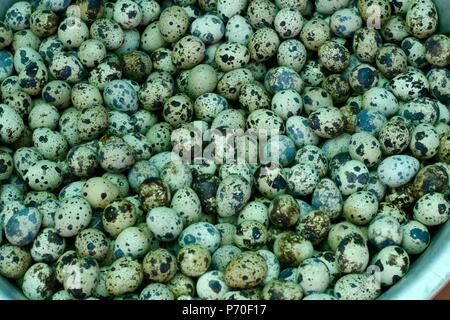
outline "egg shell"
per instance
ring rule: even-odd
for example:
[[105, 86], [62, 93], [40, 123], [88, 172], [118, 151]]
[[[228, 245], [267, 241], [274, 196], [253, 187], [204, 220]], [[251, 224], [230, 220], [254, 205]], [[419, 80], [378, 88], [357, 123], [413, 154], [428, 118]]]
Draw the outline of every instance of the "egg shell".
[[158, 240], [163, 241], [171, 241], [177, 238], [183, 230], [183, 221], [178, 215], [175, 210], [165, 207], [158, 207], [150, 210], [148, 214], [146, 219], [149, 230], [153, 233]]
[[71, 237], [77, 234], [77, 233], [88, 225], [92, 217], [92, 210], [88, 202], [84, 199], [78, 196], [67, 198], [61, 201], [59, 210], [55, 216], [55, 227], [59, 235], [65, 237]]
[[251, 288], [256, 286], [263, 281], [267, 273], [267, 265], [263, 257], [256, 253], [247, 251], [240, 254], [232, 260], [230, 262], [225, 269], [224, 274], [224, 282], [231, 288], [238, 288], [242, 289]]
[[51, 297], [55, 290], [55, 281], [53, 269], [48, 265], [44, 263], [36, 263], [28, 269], [24, 276], [22, 285], [22, 289], [24, 294], [28, 299], [33, 300], [45, 300]]
[[113, 262], [106, 276], [106, 288], [109, 294], [116, 296], [125, 294], [130, 293], [138, 289], [142, 282], [144, 277], [142, 267], [139, 263], [128, 257], [123, 257]]
[[391, 216], [383, 215], [379, 215], [374, 219], [372, 220], [369, 226], [368, 233], [370, 243], [380, 250], [390, 245], [397, 245], [401, 244], [402, 238], [401, 226], [395, 218]]
[[315, 258], [309, 258], [302, 262], [298, 268], [299, 277], [298, 282], [302, 288], [306, 296], [313, 293], [323, 293], [328, 286], [330, 277], [329, 276], [329, 272], [327, 266], [321, 261]]
[[4, 226], [5, 236], [8, 241], [12, 244], [20, 246], [26, 245], [32, 242], [36, 237], [39, 231], [42, 221], [42, 215], [36, 208], [32, 207], [27, 207], [16, 212], [12, 214], [12, 216], [4, 222]]
[[405, 155], [395, 155], [386, 158], [380, 163], [377, 170], [379, 179], [381, 180], [381, 182], [390, 187], [398, 187], [403, 185], [411, 181], [417, 173], [419, 169], [419, 161], [411, 156]]
[[339, 243], [336, 249], [336, 261], [341, 272], [344, 273], [355, 273], [362, 272], [367, 266], [369, 262], [369, 253], [367, 245], [365, 240], [360, 234], [356, 233], [351, 233], [344, 237]]

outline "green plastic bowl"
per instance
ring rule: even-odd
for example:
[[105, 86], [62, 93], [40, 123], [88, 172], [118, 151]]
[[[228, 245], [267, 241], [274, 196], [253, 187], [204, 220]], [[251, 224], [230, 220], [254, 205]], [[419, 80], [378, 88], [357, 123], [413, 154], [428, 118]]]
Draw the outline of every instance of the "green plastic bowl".
[[[382, 300], [425, 300], [432, 299], [447, 283], [450, 279], [450, 220], [445, 225], [441, 226], [439, 231], [435, 234], [430, 245], [422, 255], [414, 262], [406, 275], [396, 284], [378, 298]], [[21, 292], [16, 286], [7, 280], [0, 276], [0, 300], [5, 300], [26, 299]], [[435, 0], [440, 16], [440, 31], [447, 33], [450, 32], [450, 0]], [[0, 0], [0, 17], [2, 18], [5, 12], [11, 5], [19, 0]]]

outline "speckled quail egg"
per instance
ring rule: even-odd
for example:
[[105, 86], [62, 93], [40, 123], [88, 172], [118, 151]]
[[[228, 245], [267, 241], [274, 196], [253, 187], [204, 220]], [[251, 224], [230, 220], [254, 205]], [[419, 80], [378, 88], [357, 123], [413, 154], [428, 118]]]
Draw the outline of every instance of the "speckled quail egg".
[[265, 89], [265, 88], [255, 83], [247, 83], [241, 86], [239, 100], [239, 102], [242, 108], [251, 112], [257, 109], [270, 109], [270, 101], [271, 99], [269, 93]]
[[266, 276], [263, 281], [263, 284], [267, 284], [273, 281], [274, 280], [278, 279], [280, 271], [280, 264], [278, 260], [278, 259], [274, 253], [268, 250], [264, 249], [261, 249], [256, 252], [263, 257], [266, 262], [267, 266], [267, 272]]
[[383, 215], [379, 215], [372, 220], [369, 226], [368, 232], [369, 238], [370, 243], [380, 250], [388, 246], [393, 245], [400, 245], [402, 240], [402, 234], [401, 227], [397, 220], [393, 216]]
[[93, 177], [86, 181], [86, 182], [83, 186], [81, 191], [83, 198], [87, 200], [90, 206], [95, 209], [103, 209], [110, 203], [116, 199], [119, 195], [119, 189], [111, 182], [104, 178], [100, 177]]
[[13, 30], [16, 31], [24, 29], [30, 27], [30, 19], [33, 9], [31, 3], [24, 1], [19, 1], [8, 8], [5, 14], [5, 18], [4, 22]]
[[110, 245], [110, 241], [106, 235], [101, 231], [97, 229], [92, 228], [88, 228], [80, 231], [77, 235], [75, 239], [75, 245], [77, 252], [79, 256], [88, 256], [92, 257], [98, 261], [102, 261], [108, 253]]
[[253, 220], [244, 220], [236, 226], [236, 230], [234, 236], [234, 244], [242, 249], [250, 250], [254, 250], [259, 249], [264, 246], [267, 240], [267, 231], [265, 226], [261, 223], [257, 221]]
[[189, 70], [187, 80], [187, 84], [186, 93], [190, 96], [194, 98], [198, 97], [204, 94], [213, 94], [212, 91], [214, 91], [217, 85], [218, 81], [218, 75], [215, 69], [211, 66], [207, 64], [198, 64], [193, 68]]
[[378, 209], [378, 201], [375, 195], [369, 192], [365, 191], [360, 191], [350, 195], [344, 202], [343, 211], [343, 216], [351, 222], [357, 225], [363, 225], [368, 223], [374, 218], [377, 213]]
[[276, 238], [273, 247], [273, 252], [281, 263], [286, 266], [290, 266], [295, 267], [299, 266], [301, 262], [313, 256], [313, 247], [312, 243], [296, 233], [287, 231], [279, 234]]
[[190, 69], [197, 65], [204, 59], [205, 53], [205, 46], [201, 39], [195, 36], [190, 35], [184, 37], [177, 41], [173, 48], [172, 57], [172, 61], [177, 68], [184, 69]]
[[141, 264], [131, 258], [127, 257], [123, 257], [113, 262], [109, 268], [106, 277], [106, 288], [109, 294], [116, 296], [132, 292], [139, 288], [143, 280], [144, 276]]
[[383, 286], [388, 286], [392, 285], [396, 283], [405, 275], [409, 268], [410, 264], [409, 256], [406, 251], [402, 248], [398, 246], [389, 246], [386, 247], [376, 254], [374, 265], [379, 268], [379, 272], [378, 276], [380, 280], [380, 284]]
[[119, 48], [123, 44], [125, 36], [124, 32], [119, 24], [115, 21], [111, 19], [105, 18], [101, 18], [94, 21], [90, 27], [90, 34], [93, 39], [102, 41], [105, 45], [108, 50], [115, 50]]
[[426, 249], [430, 242], [430, 234], [426, 226], [419, 222], [414, 220], [412, 220], [401, 226], [403, 234], [401, 246], [408, 254], [413, 255], [420, 254]]
[[324, 178], [317, 184], [312, 196], [312, 200], [311, 205], [316, 209], [326, 213], [329, 215], [330, 219], [334, 219], [338, 217], [341, 213], [343, 202], [342, 196], [336, 184], [330, 179]]
[[331, 35], [331, 30], [328, 23], [324, 20], [319, 18], [313, 18], [304, 24], [300, 34], [300, 38], [306, 48], [310, 50], [317, 51], [324, 43], [330, 39]]
[[224, 274], [222, 271], [214, 270], [205, 273], [199, 277], [196, 286], [196, 291], [199, 298], [207, 300], [215, 300], [222, 299], [225, 293], [229, 292], [229, 288], [224, 280]]
[[319, 182], [320, 178], [316, 168], [307, 163], [301, 163], [301, 162], [293, 166], [287, 178], [288, 188], [294, 195], [299, 196], [304, 196], [312, 193]]
[[166, 285], [159, 283], [151, 283], [144, 288], [139, 296], [139, 300], [174, 300], [174, 296], [172, 292], [167, 285]]
[[136, 157], [134, 151], [123, 139], [116, 137], [107, 138], [107, 139], [100, 144], [98, 151], [98, 161], [100, 165], [105, 171], [110, 172], [117, 173], [122, 172], [132, 167], [135, 162]]
[[330, 28], [337, 36], [342, 37], [351, 37], [355, 32], [361, 28], [362, 24], [362, 20], [358, 10], [354, 8], [344, 8], [338, 10], [333, 13], [330, 19]]
[[235, 15], [230, 18], [225, 26], [225, 38], [227, 42], [233, 42], [242, 44], [246, 46], [250, 38], [253, 33], [253, 29], [252, 27], [246, 18], [240, 15]]
[[277, 12], [273, 22], [275, 30], [277, 31], [281, 38], [286, 39], [295, 37], [300, 34], [302, 28], [304, 23], [304, 19], [300, 12], [295, 8], [290, 7], [286, 7]]
[[320, 137], [327, 138], [332, 138], [338, 136], [342, 132], [344, 123], [343, 117], [338, 108], [332, 107], [322, 107], [310, 114], [309, 119], [309, 125], [313, 132]]
[[160, 177], [170, 188], [171, 192], [175, 193], [179, 189], [185, 187], [189, 187], [192, 183], [192, 174], [190, 168], [185, 164], [181, 162], [175, 161], [170, 161], [165, 164], [160, 173]]
[[155, 250], [150, 251], [144, 258], [143, 263], [143, 267], [144, 275], [153, 281], [158, 282], [166, 282], [170, 280], [175, 274], [177, 269], [176, 258], [169, 252], [165, 249], [160, 248]]
[[302, 288], [299, 284], [289, 281], [277, 280], [273, 280], [265, 285], [262, 292], [262, 299], [267, 300], [301, 300], [304, 294]]
[[231, 175], [220, 182], [219, 186], [217, 190], [216, 200], [222, 204], [218, 209], [218, 214], [223, 217], [231, 216], [235, 214], [243, 208], [248, 201], [250, 197], [251, 189], [249, 182], [243, 179], [236, 175]]
[[103, 96], [105, 104], [111, 109], [126, 112], [133, 112], [137, 110], [138, 106], [138, 100], [137, 93], [131, 85], [125, 81], [121, 80], [115, 80], [108, 83], [105, 88], [103, 92]]
[[189, 277], [185, 275], [180, 272], [177, 272], [173, 278], [171, 278], [167, 284], [167, 285], [170, 289], [175, 297], [175, 298], [179, 298], [185, 296], [191, 297], [194, 295], [195, 291], [195, 284], [193, 280]]
[[298, 222], [299, 218], [299, 206], [296, 200], [291, 196], [286, 194], [276, 196], [271, 202], [268, 211], [270, 221], [278, 228], [287, 229], [293, 226]]
[[7, 23], [3, 22], [1, 22], [0, 27], [0, 37], [4, 40], [0, 41], [0, 49], [4, 49], [6, 47], [10, 45], [13, 39], [13, 33], [11, 28]]
[[397, 113], [399, 106], [396, 97], [389, 91], [383, 88], [375, 87], [364, 92], [362, 99], [362, 104], [366, 109], [380, 112], [387, 117], [391, 117]]
[[377, 172], [373, 171], [369, 173], [369, 180], [364, 190], [369, 192], [375, 195], [376, 198], [380, 201], [385, 197], [387, 187], [382, 183], [378, 177], [378, 176]]
[[248, 47], [251, 58], [256, 61], [261, 62], [265, 61], [269, 59], [276, 54], [278, 48], [280, 44], [280, 41], [278, 35], [275, 30], [265, 27], [259, 29], [253, 34], [252, 34], [248, 43]]
[[64, 269], [63, 270], [63, 281], [64, 289], [72, 296], [77, 299], [82, 299], [90, 296], [94, 291], [98, 283], [99, 279], [99, 267], [96, 260], [91, 257], [84, 257], [80, 258], [77, 258]]
[[328, 41], [321, 45], [318, 51], [318, 55], [320, 63], [326, 68], [332, 72], [340, 72], [344, 70], [348, 65], [350, 61], [350, 54], [348, 50], [342, 45], [334, 41]]
[[405, 71], [407, 64], [407, 57], [405, 53], [401, 48], [394, 44], [386, 44], [382, 47], [381, 47], [376, 58], [376, 62], [377, 68], [386, 78], [391, 79], [397, 75]]
[[330, 228], [330, 220], [329, 216], [325, 213], [321, 211], [317, 210], [311, 210], [309, 213], [301, 212], [301, 216], [299, 221], [296, 227], [297, 232], [303, 237], [308, 240], [315, 245], [321, 242], [326, 236]]
[[280, 67], [275, 67], [268, 70], [265, 76], [264, 81], [265, 88], [271, 93], [274, 94], [280, 91], [285, 90], [294, 90], [300, 93], [303, 89], [304, 84], [299, 74], [292, 69], [288, 67], [282, 66], [278, 66]]
[[247, 2], [242, 0], [235, 1], [227, 0], [217, 0], [216, 4], [216, 8], [219, 15], [225, 22], [235, 15], [243, 13], [247, 5]]
[[74, 56], [64, 53], [57, 53], [53, 58], [49, 67], [50, 73], [55, 79], [65, 81], [71, 84], [78, 82], [86, 78], [87, 74], [86, 70], [82, 64], [79, 59]]
[[140, 227], [129, 227], [123, 230], [117, 237], [114, 243], [114, 257], [120, 258], [126, 256], [134, 258], [138, 258], [144, 255], [150, 249], [152, 245], [152, 240], [154, 243], [153, 235], [146, 228]]
[[342, 273], [353, 273], [362, 272], [367, 266], [369, 262], [369, 252], [366, 241], [359, 233], [351, 233], [346, 236], [342, 238], [337, 246], [335, 256], [336, 254], [336, 261], [339, 268]]
[[243, 289], [255, 287], [263, 281], [267, 272], [267, 265], [263, 257], [257, 253], [248, 251], [244, 251], [232, 260], [230, 262], [225, 269], [224, 274], [224, 281], [229, 287]]
[[[226, 246], [230, 245], [234, 243], [234, 238], [236, 231], [236, 225], [233, 224], [228, 222], [220, 222], [222, 223], [217, 223], [215, 226], [219, 232], [221, 236], [221, 246]], [[199, 221], [205, 221], [200, 218]], [[219, 222], [219, 219], [217, 219], [217, 222]], [[234, 218], [236, 217], [231, 217]], [[227, 221], [229, 220], [224, 220]]]
[[88, 201], [80, 197], [72, 197], [62, 200], [61, 200], [59, 209], [55, 217], [55, 227], [59, 235], [65, 237], [70, 237], [75, 235], [89, 224], [92, 216], [92, 210], [90, 206]]
[[349, 153], [352, 159], [360, 161], [366, 165], [369, 168], [373, 167], [377, 165], [381, 159], [382, 154], [380, 144], [378, 140], [372, 135], [366, 132], [361, 132], [353, 134], [351, 138], [349, 144]]
[[303, 261], [298, 268], [298, 282], [306, 295], [314, 293], [323, 293], [328, 286], [329, 282], [329, 272], [327, 266], [321, 261], [315, 258], [310, 258]]
[[366, 63], [370, 63], [374, 62], [377, 55], [382, 45], [382, 39], [380, 35], [376, 29], [366, 28], [361, 28], [355, 32], [353, 39], [353, 50], [358, 59], [362, 62]]
[[182, 7], [178, 6], [172, 6], [163, 10], [159, 18], [159, 26], [161, 34], [164, 40], [168, 42], [173, 43], [177, 41], [187, 32], [189, 25], [189, 20], [188, 16], [186, 12]]
[[363, 93], [376, 85], [378, 81], [378, 74], [377, 70], [373, 67], [367, 64], [360, 64], [355, 67], [351, 71], [349, 79], [349, 83], [353, 90], [359, 93]]
[[179, 251], [177, 255], [178, 269], [185, 275], [191, 277], [196, 277], [200, 276], [206, 272], [209, 268], [211, 261], [211, 255], [209, 250], [199, 244], [187, 244], [186, 246], [182, 247]]
[[343, 195], [349, 195], [355, 192], [363, 190], [369, 179], [369, 173], [367, 168], [361, 161], [355, 160], [350, 160], [345, 163], [338, 168], [337, 174], [335, 180], [337, 186]]
[[437, 11], [435, 6], [433, 2], [429, 0], [423, 0], [412, 3], [407, 11], [406, 18], [406, 24], [409, 33], [418, 38], [421, 39], [427, 38], [429, 36], [436, 30], [438, 21]]
[[292, 267], [288, 267], [280, 271], [279, 276], [279, 280], [296, 283], [298, 282], [298, 275], [297, 268]]
[[449, 203], [446, 199], [442, 193], [435, 192], [431, 192], [421, 197], [416, 203], [413, 209], [413, 213], [414, 219], [426, 226], [432, 226], [439, 225], [445, 223], [449, 219], [450, 215], [450, 207]]
[[57, 260], [64, 252], [66, 247], [66, 243], [65, 239], [60, 236], [54, 228], [45, 228], [39, 233], [33, 243], [32, 247], [30, 251], [31, 255], [36, 262], [43, 262], [50, 263]]
[[181, 232], [178, 242], [181, 247], [186, 246], [190, 244], [199, 244], [206, 248], [211, 252], [213, 252], [219, 247], [220, 243], [220, 233], [215, 226], [207, 222], [199, 222], [190, 225]]
[[85, 22], [77, 17], [73, 16], [68, 17], [59, 24], [58, 31], [58, 39], [63, 45], [67, 49], [75, 49], [79, 48], [84, 41], [88, 39], [89, 35], [89, 29]]
[[421, 197], [427, 193], [436, 192], [445, 193], [445, 191], [448, 186], [448, 174], [444, 167], [437, 164], [434, 164], [423, 167], [417, 174], [414, 180], [413, 185], [413, 192], [416, 197]]
[[129, 0], [118, 0], [114, 6], [113, 17], [116, 22], [119, 23], [122, 28], [127, 29], [131, 29], [139, 26], [142, 20], [143, 14], [140, 5], [133, 1]]
[[198, 196], [193, 189], [187, 187], [183, 187], [185, 188], [178, 189], [173, 196], [171, 203], [171, 208], [175, 210], [182, 219], [183, 221], [183, 225], [187, 226], [192, 223], [199, 221], [201, 213], [201, 204], [200, 200]]
[[421, 68], [426, 67], [428, 63], [425, 57], [425, 52], [426, 50], [424, 44], [414, 37], [407, 37], [402, 41], [401, 46], [407, 57], [408, 63], [412, 66], [417, 68]]
[[192, 35], [199, 37], [204, 42], [207, 44], [212, 44], [217, 42], [221, 40], [224, 35], [225, 31], [225, 25], [221, 19], [217, 16], [213, 14], [206, 14], [201, 16], [193, 21], [190, 27], [190, 31]]
[[380, 285], [377, 279], [376, 275], [372, 275], [368, 273], [357, 273], [353, 274], [348, 274], [340, 278], [336, 283], [334, 287], [334, 293], [336, 297], [340, 300], [375, 300], [380, 294], [381, 290]]
[[33, 265], [28, 269], [24, 276], [22, 284], [22, 290], [24, 294], [28, 299], [33, 300], [44, 300], [50, 298], [53, 294], [56, 288], [56, 286], [53, 269], [45, 263], [40, 262]]
[[293, 39], [282, 41], [279, 47], [277, 53], [277, 61], [279, 65], [290, 68], [296, 72], [301, 72], [305, 65], [307, 59], [307, 55], [306, 50], [304, 46], [300, 41]]
[[217, 86], [217, 93], [230, 100], [238, 100], [241, 88], [244, 84], [252, 82], [254, 80], [252, 72], [246, 68], [238, 68], [225, 73], [219, 80]]
[[194, 111], [196, 118], [205, 121], [210, 122], [222, 111], [228, 108], [228, 103], [225, 98], [217, 94], [213, 93], [205, 93], [196, 98], [194, 105]]
[[427, 94], [429, 89], [429, 85], [428, 81], [426, 77], [423, 73], [416, 69], [411, 69], [410, 69], [404, 73], [402, 73], [393, 78], [390, 84], [390, 88], [393, 94], [399, 99], [403, 101], [409, 101], [411, 100]]
[[435, 124], [439, 116], [438, 113], [439, 108], [435, 100], [427, 97], [420, 97], [404, 103], [401, 107], [400, 106], [399, 115], [409, 120], [415, 125], [422, 123], [426, 123]]
[[445, 104], [449, 103], [450, 99], [449, 88], [449, 83], [450, 73], [447, 69], [443, 68], [433, 68], [428, 72], [427, 76], [429, 84], [430, 90], [430, 94], [441, 102]]
[[381, 29], [381, 33], [383, 37], [386, 42], [401, 42], [405, 38], [409, 36], [409, 34], [406, 26], [406, 22], [404, 18], [400, 16], [393, 16], [388, 19]]
[[183, 221], [178, 215], [176, 211], [170, 208], [164, 207], [158, 207], [150, 210], [148, 214], [146, 219], [148, 228], [155, 236], [158, 240], [163, 241], [171, 241], [177, 238], [183, 230]]
[[419, 169], [419, 161], [411, 156], [405, 155], [395, 155], [386, 158], [380, 163], [377, 170], [380, 181], [386, 185], [390, 187], [398, 187], [403, 185], [407, 183], [412, 180], [417, 173]]
[[150, 23], [144, 30], [141, 35], [141, 42], [140, 42], [142, 49], [150, 53], [156, 50], [157, 49], [162, 47], [167, 43], [165, 39], [162, 35], [160, 31], [159, 21], [155, 21], [155, 22]]
[[430, 124], [425, 123], [421, 123], [414, 128], [411, 134], [410, 149], [414, 156], [420, 159], [428, 159], [432, 157], [437, 153], [439, 145], [439, 137], [437, 133], [435, 128]]
[[405, 150], [408, 146], [410, 142], [410, 133], [408, 127], [403, 123], [395, 120], [391, 120], [385, 124], [381, 127], [379, 132], [378, 139], [380, 143], [380, 147], [384, 155], [391, 155], [398, 154]]
[[322, 83], [322, 88], [327, 91], [330, 96], [332, 97], [333, 103], [338, 104], [343, 104], [349, 98], [351, 93], [351, 89], [350, 85], [347, 80], [343, 75], [339, 74], [332, 74], [324, 79]]
[[248, 63], [250, 59], [250, 55], [247, 48], [243, 45], [238, 43], [224, 43], [219, 46], [216, 51], [215, 56], [215, 63], [221, 70], [225, 72], [239, 68], [243, 67]]
[[291, 138], [297, 147], [301, 147], [304, 145], [317, 145], [319, 141], [319, 138], [313, 131], [309, 126], [308, 118], [303, 117], [294, 115], [289, 117], [286, 122], [286, 131], [287, 135]]
[[63, 81], [59, 80], [52, 80], [47, 83], [42, 90], [42, 97], [44, 101], [53, 106], [57, 108], [64, 108], [70, 106], [70, 97], [72, 89], [69, 84]]
[[27, 207], [12, 213], [11, 217], [5, 217], [3, 222], [4, 226], [4, 233], [6, 238], [11, 244], [19, 246], [24, 246], [30, 243], [35, 239], [38, 234], [42, 221], [42, 215], [36, 208], [32, 207]]
[[32, 258], [29, 251], [22, 247], [17, 246], [10, 244], [5, 244], [0, 247], [0, 274], [7, 278], [13, 279], [17, 279], [22, 278], [32, 264]]

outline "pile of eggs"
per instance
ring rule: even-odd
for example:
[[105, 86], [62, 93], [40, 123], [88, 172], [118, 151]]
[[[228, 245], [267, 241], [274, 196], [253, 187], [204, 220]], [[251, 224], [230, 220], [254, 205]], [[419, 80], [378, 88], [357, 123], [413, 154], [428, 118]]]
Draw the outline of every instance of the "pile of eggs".
[[[406, 274], [412, 261], [428, 247], [434, 231], [450, 218], [450, 111], [450, 38], [436, 32], [439, 17], [432, 0], [88, 0], [34, 0], [17, 2], [8, 9], [0, 27], [0, 274], [14, 282], [28, 299], [324, 299], [374, 299]], [[223, 163], [202, 157], [203, 135], [210, 131], [251, 131], [258, 136], [269, 133], [266, 146], [278, 146], [278, 156], [266, 151], [264, 161], [251, 162], [252, 149], [239, 158]], [[183, 155], [199, 146], [193, 162], [181, 161]], [[218, 133], [211, 136], [216, 145], [230, 144]], [[242, 135], [232, 138], [251, 145], [251, 140]]]

